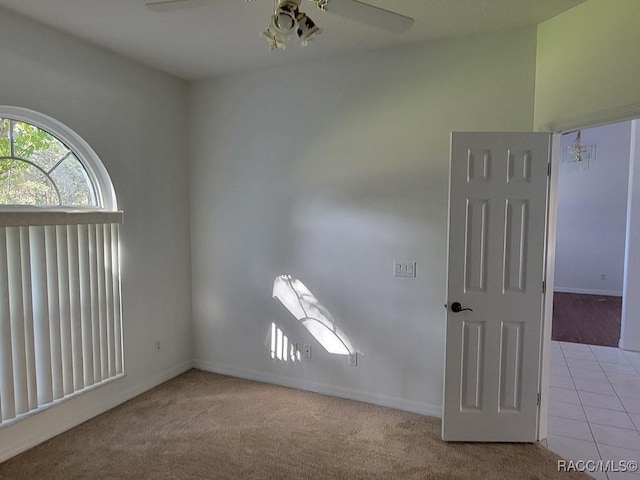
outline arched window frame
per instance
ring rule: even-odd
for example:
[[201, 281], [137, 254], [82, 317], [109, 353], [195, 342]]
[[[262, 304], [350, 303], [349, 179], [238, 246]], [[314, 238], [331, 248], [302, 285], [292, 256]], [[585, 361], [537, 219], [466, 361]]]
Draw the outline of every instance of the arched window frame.
[[124, 377], [124, 347], [122, 317], [119, 228], [123, 221], [123, 212], [118, 209], [114, 188], [105, 167], [93, 149], [74, 131], [62, 123], [46, 115], [25, 108], [0, 105], [0, 117], [34, 126], [48, 133], [64, 144], [81, 164], [91, 185], [96, 205], [22, 205], [0, 204], [0, 429], [88, 391]]
[[[117, 212], [118, 208], [115, 192], [109, 174], [97, 154], [86, 141], [70, 128], [58, 120], [36, 111], [20, 107], [0, 105], [0, 117], [31, 124], [43, 130], [52, 135], [70, 149], [83, 166], [95, 190], [97, 206], [73, 206], [72, 209], [100, 209]], [[0, 209], [4, 210], [11, 209], [54, 209], [67, 208], [62, 206], [0, 205]]]

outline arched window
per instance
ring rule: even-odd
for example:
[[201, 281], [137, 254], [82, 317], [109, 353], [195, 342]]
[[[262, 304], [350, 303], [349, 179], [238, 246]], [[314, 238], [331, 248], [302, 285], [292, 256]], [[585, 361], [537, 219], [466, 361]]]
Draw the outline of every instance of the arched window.
[[118, 210], [113, 186], [104, 166], [90, 146], [72, 130], [48, 116], [23, 108], [0, 106], [0, 428], [86, 391], [122, 377], [124, 373], [120, 281], [119, 228], [124, 213]]
[[52, 118], [34, 111], [15, 107], [0, 106], [0, 205], [52, 207], [95, 208], [111, 210], [117, 209], [113, 188], [107, 172], [96, 154], [87, 143], [69, 128]]

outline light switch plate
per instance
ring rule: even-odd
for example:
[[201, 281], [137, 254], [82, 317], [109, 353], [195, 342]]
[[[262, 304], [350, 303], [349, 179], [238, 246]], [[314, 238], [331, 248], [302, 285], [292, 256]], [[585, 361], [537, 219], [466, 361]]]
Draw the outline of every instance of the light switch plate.
[[416, 278], [416, 270], [417, 262], [404, 262], [394, 261], [393, 270], [394, 277], [403, 277]]

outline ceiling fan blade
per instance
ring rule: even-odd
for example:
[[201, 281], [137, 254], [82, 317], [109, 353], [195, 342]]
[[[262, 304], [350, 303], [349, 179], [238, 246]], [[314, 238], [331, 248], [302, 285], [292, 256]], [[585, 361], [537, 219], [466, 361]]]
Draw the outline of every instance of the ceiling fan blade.
[[340, 16], [384, 30], [395, 33], [400, 33], [409, 29], [414, 24], [414, 19], [397, 13], [356, 0], [328, 0], [322, 9], [331, 13]]
[[145, 2], [145, 5], [148, 9], [159, 12], [166, 12], [183, 9], [202, 6], [210, 4], [215, 0], [153, 0]]

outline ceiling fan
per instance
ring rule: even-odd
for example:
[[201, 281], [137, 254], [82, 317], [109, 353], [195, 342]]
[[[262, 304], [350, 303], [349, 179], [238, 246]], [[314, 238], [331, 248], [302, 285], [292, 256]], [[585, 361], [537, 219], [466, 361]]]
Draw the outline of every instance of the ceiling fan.
[[[262, 33], [268, 42], [270, 49], [284, 49], [287, 39], [295, 33], [300, 39], [302, 46], [306, 46], [309, 41], [323, 31], [304, 13], [300, 9], [301, 0], [274, 0], [274, 12], [270, 19], [270, 23], [266, 31]], [[400, 33], [409, 29], [414, 24], [414, 19], [404, 15], [356, 0], [309, 0], [322, 10], [337, 15], [389, 32]], [[217, 0], [147, 0], [146, 7], [153, 11], [164, 12], [205, 5]]]

